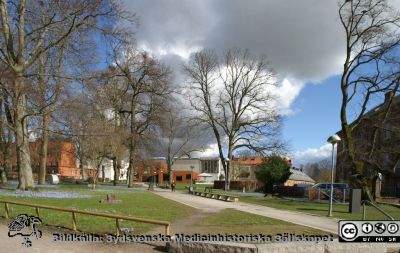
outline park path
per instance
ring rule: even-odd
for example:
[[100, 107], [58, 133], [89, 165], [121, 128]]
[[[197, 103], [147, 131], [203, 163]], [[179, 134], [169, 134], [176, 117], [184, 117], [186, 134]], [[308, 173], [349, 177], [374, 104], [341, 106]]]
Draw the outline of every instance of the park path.
[[[338, 234], [338, 223], [339, 219], [326, 217], [279, 209], [253, 204], [241, 202], [229, 202], [197, 196], [181, 192], [173, 192], [160, 189], [156, 189], [154, 193], [162, 197], [167, 198], [205, 212], [217, 212], [223, 209], [230, 208], [245, 212], [281, 220], [304, 226], [310, 227], [334, 234]], [[173, 224], [172, 225], [173, 230]]]

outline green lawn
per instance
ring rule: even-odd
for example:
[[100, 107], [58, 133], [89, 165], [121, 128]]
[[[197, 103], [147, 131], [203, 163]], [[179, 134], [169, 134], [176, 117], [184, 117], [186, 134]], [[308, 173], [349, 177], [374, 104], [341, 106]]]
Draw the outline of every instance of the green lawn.
[[219, 213], [208, 217], [199, 223], [198, 226], [208, 227], [213, 233], [248, 234], [259, 234], [257, 233], [272, 235], [280, 233], [306, 234], [319, 235], [325, 235], [329, 234], [326, 232], [298, 225], [280, 220], [239, 211], [232, 209], [225, 209]]
[[[188, 189], [187, 188], [191, 185], [189, 184], [181, 183], [177, 183], [176, 186], [176, 190], [181, 191], [188, 191]], [[194, 185], [196, 190], [199, 191], [204, 191], [205, 187], [213, 187], [213, 184], [196, 184]]]
[[[84, 210], [116, 214], [151, 219], [167, 221], [173, 221], [188, 215], [194, 210], [187, 206], [158, 196], [150, 192], [141, 190], [117, 189], [104, 186], [99, 186], [94, 190], [88, 189], [86, 185], [71, 185], [64, 185], [56, 189], [42, 188], [40, 192], [56, 192], [76, 194], [89, 195], [89, 198], [54, 198], [9, 196], [5, 195], [6, 190], [0, 191], [0, 198], [3, 200], [12, 200], [31, 203]], [[111, 219], [80, 214], [77, 214], [78, 230], [87, 232], [104, 233], [110, 233], [115, 231], [115, 220]], [[62, 227], [71, 228], [72, 224], [71, 213], [61, 212], [50, 210], [40, 210], [40, 215], [44, 223]], [[119, 225], [123, 228], [134, 228], [134, 233], [141, 233], [155, 226], [150, 224], [121, 221]], [[33, 208], [11, 205], [11, 216], [26, 213], [34, 216], [35, 213]], [[122, 200], [122, 203], [99, 203], [100, 200], [105, 199], [107, 193], [114, 193], [117, 199]], [[4, 205], [0, 206], [0, 215], [4, 216]], [[8, 193], [13, 193], [16, 191], [8, 191]]]
[[[252, 197], [248, 196], [241, 196], [239, 201], [256, 204], [262, 205], [275, 208], [295, 211], [314, 214], [322, 216], [326, 216], [328, 212], [328, 205], [326, 202], [322, 203], [305, 201], [299, 201], [282, 199], [274, 198]], [[337, 218], [345, 219], [362, 220], [362, 212], [353, 214], [348, 213], [348, 204], [333, 204], [333, 216]], [[383, 220], [388, 219], [372, 206], [367, 206], [366, 211], [366, 219], [371, 220]], [[400, 208], [395, 207], [387, 205], [378, 205], [382, 208], [398, 221], [400, 218]]]

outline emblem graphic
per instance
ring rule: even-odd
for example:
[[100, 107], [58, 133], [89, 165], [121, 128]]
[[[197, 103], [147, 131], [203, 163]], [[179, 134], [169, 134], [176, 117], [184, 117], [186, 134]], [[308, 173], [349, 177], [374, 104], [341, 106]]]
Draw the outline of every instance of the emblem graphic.
[[36, 225], [41, 224], [42, 222], [40, 218], [35, 216], [29, 216], [26, 214], [21, 214], [14, 218], [14, 219], [8, 226], [9, 231], [8, 234], [9, 237], [13, 237], [19, 235], [23, 237], [23, 240], [22, 245], [27, 247], [31, 247], [32, 245], [31, 236], [33, 236], [37, 239], [41, 238], [42, 234], [42, 232], [36, 228]]

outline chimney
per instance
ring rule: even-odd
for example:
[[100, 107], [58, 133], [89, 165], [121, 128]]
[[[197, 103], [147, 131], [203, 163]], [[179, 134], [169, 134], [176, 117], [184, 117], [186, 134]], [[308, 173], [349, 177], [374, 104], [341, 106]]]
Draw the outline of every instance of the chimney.
[[384, 102], [386, 103], [387, 102], [393, 97], [394, 97], [394, 92], [392, 91], [388, 91], [390, 92], [385, 93], [385, 98]]

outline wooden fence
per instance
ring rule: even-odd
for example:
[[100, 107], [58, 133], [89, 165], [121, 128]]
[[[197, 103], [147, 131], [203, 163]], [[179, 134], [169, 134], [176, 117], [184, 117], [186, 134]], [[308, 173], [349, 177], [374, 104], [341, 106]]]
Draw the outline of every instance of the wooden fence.
[[10, 213], [9, 206], [12, 205], [17, 205], [31, 207], [35, 208], [35, 210], [37, 217], [40, 217], [40, 209], [45, 209], [71, 213], [72, 221], [72, 228], [75, 232], [77, 229], [77, 225], [76, 214], [82, 214], [95, 216], [108, 218], [115, 219], [116, 233], [115, 231], [116, 236], [119, 236], [121, 231], [119, 222], [122, 220], [126, 220], [130, 221], [146, 223], [165, 226], [165, 235], [170, 235], [170, 223], [171, 222], [132, 217], [128, 216], [118, 215], [88, 211], [73, 209], [57, 207], [44, 205], [39, 205], [35, 204], [4, 200], [0, 200], [0, 203], [4, 203], [5, 211], [5, 216], [7, 219], [10, 217]]

